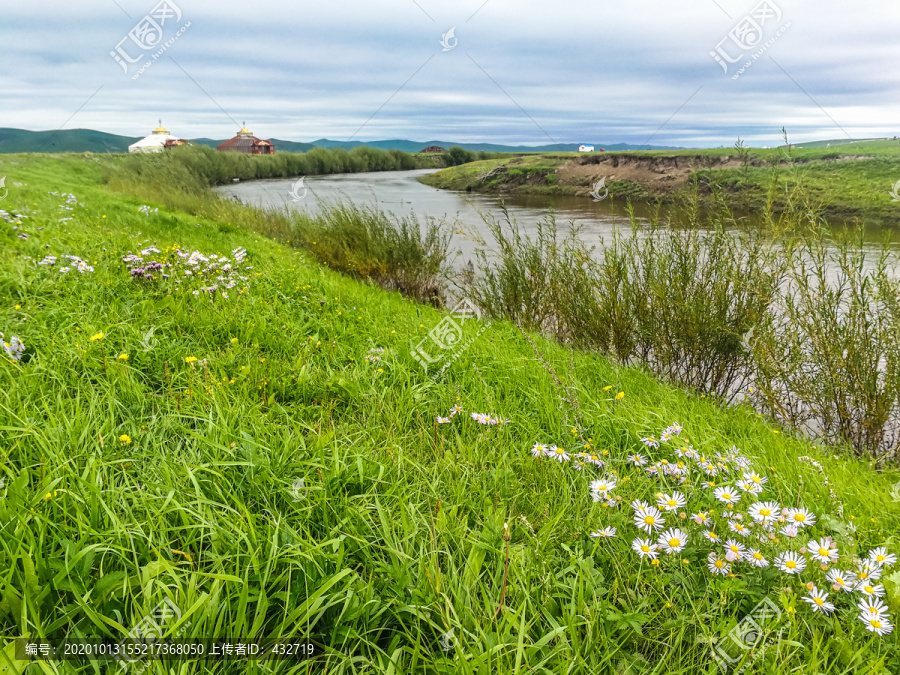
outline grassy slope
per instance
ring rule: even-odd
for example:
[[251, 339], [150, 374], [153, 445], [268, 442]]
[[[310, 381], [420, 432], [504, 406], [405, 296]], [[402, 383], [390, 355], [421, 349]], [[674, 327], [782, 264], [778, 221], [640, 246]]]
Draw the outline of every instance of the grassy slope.
[[[790, 154], [797, 163], [794, 174], [784, 164], [778, 167], [779, 191], [785, 192], [801, 178], [805, 187], [826, 207], [825, 213], [833, 217], [867, 216], [873, 218], [896, 220], [897, 209], [890, 192], [891, 186], [900, 180], [900, 141], [871, 141], [830, 147], [794, 148]], [[441, 189], [490, 191], [511, 180], [518, 181], [515, 171], [536, 173], [550, 178], [538, 178], [513, 188], [518, 193], [572, 195], [585, 189], [561, 184], [554, 180], [556, 169], [580, 153], [544, 153], [511, 160], [498, 159], [482, 161], [449, 168], [421, 178], [421, 182]], [[701, 170], [698, 174], [722, 186], [733, 199], [733, 206], [754, 209], [761, 208], [765, 203], [772, 179], [771, 169], [751, 167], [746, 175], [739, 169]], [[737, 156], [733, 147], [683, 151], [618, 152], [605, 154], [624, 156]], [[672, 195], [654, 194], [652, 190], [618, 181], [608, 186], [611, 193], [638, 201], [644, 200], [669, 199]], [[785, 155], [785, 149], [752, 149], [753, 157], [769, 162], [781, 160]], [[479, 178], [490, 170], [506, 163], [512, 170], [484, 184]], [[869, 159], [836, 162], [823, 160], [835, 158], [839, 155], [862, 156]]]
[[[121, 636], [166, 595], [183, 610], [187, 636], [296, 636], [316, 643], [315, 672], [599, 673], [632, 663], [633, 672], [679, 673], [716, 672], [700, 639], [722, 637], [760, 597], [756, 576], [713, 581], [694, 552], [689, 567], [667, 560], [659, 570], [639, 563], [627, 548], [634, 533], [623, 510], [611, 513], [590, 502], [586, 484], [599, 474], [533, 460], [527, 450], [536, 440], [575, 446], [551, 379], [515, 327], [494, 323], [451, 369], [445, 380], [431, 381], [406, 351], [440, 321], [441, 313], [334, 274], [285, 246], [221, 223], [168, 211], [139, 215], [140, 202], [98, 187], [99, 163], [88, 158], [67, 157], [0, 167], [12, 181], [26, 182], [0, 208], [28, 211], [25, 242], [0, 221], [0, 331], [23, 338], [33, 358], [19, 365], [0, 359], [0, 450], [6, 487], [0, 506], [1, 634]], [[578, 395], [587, 435], [616, 461], [639, 448], [638, 438], [678, 419], [695, 447], [716, 452], [735, 444], [774, 472], [785, 501], [793, 502], [803, 473], [803, 501], [821, 514], [834, 508], [814, 471], [796, 460], [802, 454], [818, 457], [859, 527], [860, 545], [897, 544], [900, 504], [891, 501], [892, 476], [875, 474], [858, 461], [830, 456], [774, 430], [746, 409], [725, 410], [630, 370], [538, 340], [542, 352]], [[772, 592], [775, 601], [798, 610], [787, 623], [791, 641], [744, 672], [888, 673], [898, 669], [897, 636], [870, 638], [845, 608], [841, 624], [813, 620], [798, 596]], [[156, 293], [129, 280], [119, 257], [150, 243], [225, 254], [245, 245], [255, 269], [246, 294], [213, 301], [183, 293]], [[506, 427], [483, 427], [463, 418], [437, 428], [433, 419], [458, 401], [465, 408], [513, 419]], [[96, 273], [60, 275], [23, 258], [75, 254], [93, 263]], [[658, 487], [617, 462], [624, 498], [651, 497]], [[73, 192], [82, 203], [65, 223], [49, 190]], [[618, 525], [623, 538], [609, 543], [590, 539], [584, 533], [609, 522]], [[503, 522], [512, 524], [506, 596], [498, 613], [504, 578]], [[392, 349], [377, 365], [363, 359], [372, 346]], [[285, 662], [266, 666], [266, 672], [311, 672]], [[452, 628], [457, 646], [446, 654], [438, 636]], [[290, 485], [302, 476], [309, 491], [295, 502]], [[208, 359], [208, 371], [188, 367], [187, 356]], [[216, 672], [265, 672], [233, 664]], [[209, 672], [206, 665], [193, 663], [178, 672]], [[141, 345], [149, 328], [155, 329], [149, 352]], [[899, 596], [889, 598], [897, 618]]]

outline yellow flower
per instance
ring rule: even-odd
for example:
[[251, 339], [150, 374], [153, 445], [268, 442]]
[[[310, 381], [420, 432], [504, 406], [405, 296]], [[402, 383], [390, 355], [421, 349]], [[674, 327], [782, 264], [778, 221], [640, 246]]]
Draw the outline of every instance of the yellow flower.
[[261, 363], [265, 362], [265, 358], [260, 358], [259, 361]]
[[609, 391], [612, 389], [612, 385], [609, 385], [605, 387], [604, 386], [603, 391]]
[[123, 444], [129, 444], [131, 443], [131, 439], [128, 435], [124, 434], [119, 436], [118, 440]]
[[625, 395], [624, 392], [620, 392], [616, 394], [615, 399], [616, 400], [621, 400], [623, 399]]
[[190, 356], [185, 358], [185, 362], [189, 364], [193, 363], [197, 361], [197, 358], [192, 356]]
[[17, 310], [21, 309], [21, 305], [17, 304], [15, 306], [15, 310]]
[[232, 344], [237, 344], [238, 342], [238, 338], [232, 338], [231, 341]]
[[96, 341], [101, 339], [104, 337], [104, 333], [100, 332], [90, 337], [89, 341]]
[[121, 353], [117, 358], [122, 361], [127, 361], [129, 357], [127, 353]]

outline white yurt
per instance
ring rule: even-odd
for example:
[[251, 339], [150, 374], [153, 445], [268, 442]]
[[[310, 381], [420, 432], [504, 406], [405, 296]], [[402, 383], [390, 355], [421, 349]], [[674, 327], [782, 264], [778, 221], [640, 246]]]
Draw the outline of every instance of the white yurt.
[[163, 127], [160, 120], [160, 125], [148, 136], [129, 146], [129, 153], [151, 153], [162, 152], [166, 146], [180, 145], [186, 142], [172, 135], [170, 132]]

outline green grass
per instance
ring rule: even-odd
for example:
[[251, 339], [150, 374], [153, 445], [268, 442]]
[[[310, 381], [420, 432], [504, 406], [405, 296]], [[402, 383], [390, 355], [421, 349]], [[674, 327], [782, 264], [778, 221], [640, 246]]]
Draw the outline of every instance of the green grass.
[[[149, 672], [352, 673], [715, 673], [706, 642], [725, 635], [767, 593], [785, 613], [783, 640], [744, 672], [773, 673], [892, 673], [900, 668], [897, 637], [872, 638], [854, 617], [849, 597], [839, 597], [839, 621], [813, 617], [790, 577], [741, 569], [735, 579], [710, 578], [697, 537], [683, 555], [689, 564], [664, 556], [660, 568], [640, 563], [628, 547], [635, 534], [626, 505], [611, 511], [591, 502], [587, 484], [603, 472], [532, 459], [528, 449], [537, 441], [576, 448], [589, 440], [619, 474], [622, 497], [651, 499], [662, 486], [621, 461], [641, 448], [639, 439], [677, 420], [694, 446], [710, 454], [738, 445], [771, 480], [767, 498], [809, 505], [821, 518], [814, 535], [833, 534], [845, 555], [883, 543], [896, 553], [900, 508], [890, 490], [900, 477], [781, 433], [747, 408], [729, 408], [660, 383], [649, 375], [521, 333], [511, 324], [495, 321], [440, 379], [430, 378], [408, 353], [445, 314], [327, 269], [291, 247], [244, 228], [266, 226], [257, 214], [221, 222], [212, 203], [201, 216], [166, 206], [166, 199], [200, 211], [202, 198], [156, 188], [155, 203], [112, 192], [101, 184], [102, 162], [75, 155], [0, 165], [11, 191], [0, 207], [29, 216], [18, 224], [0, 222], [0, 332], [20, 337], [28, 348], [22, 363], [0, 358], [0, 529], [0, 633], [7, 643], [14, 637], [109, 636], [118, 640], [165, 597], [179, 606], [184, 637], [294, 637], [316, 645], [312, 662], [151, 664]], [[248, 250], [247, 291], [213, 299], [130, 279], [120, 257], [150, 245], [228, 255], [238, 246]], [[834, 515], [837, 508], [813, 467], [797, 462], [800, 455], [817, 458], [858, 529], [854, 537]], [[446, 426], [434, 422], [458, 402], [464, 409], [508, 417], [507, 425], [481, 426], [462, 415]], [[47, 254], [80, 256], [96, 269], [86, 275], [33, 264]], [[900, 615], [899, 575], [885, 581], [893, 617]], [[606, 542], [586, 535], [606, 523], [619, 527], [620, 538]], [[73, 193], [82, 204], [68, 214], [48, 191]], [[295, 501], [292, 484], [301, 477], [309, 490]], [[388, 349], [374, 364], [365, 358], [374, 347]], [[445, 653], [439, 639], [450, 630], [455, 638]], [[97, 672], [91, 665], [72, 663], [70, 671]], [[137, 209], [147, 203], [160, 211], [144, 216]]]

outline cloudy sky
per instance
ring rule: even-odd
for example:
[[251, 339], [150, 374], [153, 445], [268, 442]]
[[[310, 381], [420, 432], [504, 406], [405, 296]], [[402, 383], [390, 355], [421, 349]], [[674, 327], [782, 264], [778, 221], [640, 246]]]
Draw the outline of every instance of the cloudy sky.
[[900, 39], [900, 4], [894, 0], [867, 0], [864, 6], [836, 0], [605, 0], [261, 0], [164, 0], [42, 0], [30, 3], [0, 0], [0, 126], [29, 129], [88, 128], [132, 136], [148, 134], [160, 118], [171, 132], [186, 137], [230, 138], [243, 120], [257, 136], [302, 141], [324, 138], [361, 141], [392, 138], [531, 144], [586, 142], [694, 146], [731, 145], [739, 135], [755, 146], [778, 145], [783, 126], [795, 141], [900, 135]]

